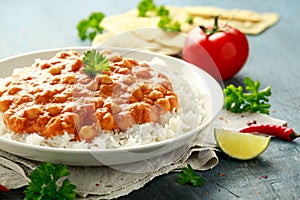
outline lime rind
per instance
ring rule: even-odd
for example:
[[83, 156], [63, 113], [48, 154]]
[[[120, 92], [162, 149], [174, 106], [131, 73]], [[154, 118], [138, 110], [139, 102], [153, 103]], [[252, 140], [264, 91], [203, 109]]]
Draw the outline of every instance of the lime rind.
[[224, 153], [233, 158], [241, 160], [248, 160], [253, 159], [257, 157], [263, 153], [266, 150], [270, 143], [270, 136], [255, 135], [250, 133], [242, 133], [224, 129], [215, 129], [214, 132], [214, 136], [218, 146]]

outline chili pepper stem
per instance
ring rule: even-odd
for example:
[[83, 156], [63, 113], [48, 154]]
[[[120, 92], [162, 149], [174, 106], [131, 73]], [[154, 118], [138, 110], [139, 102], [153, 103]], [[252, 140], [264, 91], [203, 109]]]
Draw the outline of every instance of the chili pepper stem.
[[300, 137], [300, 134], [298, 134], [294, 132], [290, 135], [291, 140], [293, 140], [299, 137]]

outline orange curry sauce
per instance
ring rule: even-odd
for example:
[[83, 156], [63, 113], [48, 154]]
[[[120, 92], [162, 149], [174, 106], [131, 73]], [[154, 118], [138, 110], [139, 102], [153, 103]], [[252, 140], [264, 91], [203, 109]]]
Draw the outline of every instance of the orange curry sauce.
[[178, 99], [172, 88], [170, 80], [164, 75], [151, 69], [148, 64], [125, 58], [108, 50], [101, 53], [110, 60], [110, 71], [104, 71], [93, 78], [82, 72], [83, 67], [82, 58], [76, 51], [64, 51], [57, 53], [54, 57], [47, 60], [39, 60], [30, 67], [24, 68], [14, 74], [0, 91], [0, 110], [3, 114], [3, 120], [6, 126], [12, 131], [19, 134], [36, 132], [46, 138], [64, 134], [65, 131], [70, 134], [74, 134], [74, 139], [79, 140], [84, 139], [88, 142], [92, 140], [102, 130], [111, 130], [115, 131], [126, 130], [134, 124], [142, 124], [148, 122], [160, 122], [160, 116], [169, 111], [176, 111], [178, 106]]

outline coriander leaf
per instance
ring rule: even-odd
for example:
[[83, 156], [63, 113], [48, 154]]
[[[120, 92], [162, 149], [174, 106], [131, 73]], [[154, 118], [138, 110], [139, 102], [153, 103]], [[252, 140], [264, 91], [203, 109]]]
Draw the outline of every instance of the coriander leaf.
[[194, 187], [198, 187], [203, 185], [206, 181], [206, 180], [197, 174], [192, 168], [189, 164], [188, 164], [186, 168], [182, 168], [181, 171], [182, 172], [178, 174], [180, 178], [178, 179], [177, 180], [178, 183], [183, 185], [189, 183], [191, 183]]
[[176, 21], [174, 22], [171, 20], [173, 19], [168, 16], [162, 16], [160, 19], [159, 23], [158, 21], [158, 27], [159, 27], [166, 31], [176, 31], [180, 32], [181, 31], [181, 27], [180, 23]]
[[102, 71], [106, 71], [110, 70], [110, 64], [108, 59], [103, 55], [99, 53], [95, 50], [93, 48], [93, 50], [85, 52], [84, 55], [83, 60], [83, 64], [86, 66], [83, 68], [83, 72], [87, 74], [92, 78], [93, 78], [98, 74], [102, 73]]
[[153, 1], [154, 0], [142, 0], [138, 5], [138, 16], [141, 17], [147, 17], [147, 12], [151, 11], [155, 11], [156, 7], [156, 6]]
[[105, 16], [103, 13], [99, 12], [92, 12], [88, 18], [89, 19], [84, 19], [80, 21], [77, 25], [78, 35], [81, 40], [89, 39], [91, 41], [93, 40], [95, 36], [99, 33], [102, 33], [104, 29], [100, 25], [100, 23]]
[[236, 113], [246, 112], [247, 111], [254, 112], [258, 112], [266, 114], [269, 114], [269, 110], [271, 106], [271, 105], [267, 103], [270, 100], [267, 98], [271, 96], [271, 87], [269, 86], [262, 90], [259, 90], [260, 85], [259, 81], [254, 82], [251, 78], [247, 77], [246, 76], [244, 80], [245, 88], [246, 92], [243, 91], [243, 87], [241, 86], [235, 87], [235, 86], [231, 84], [227, 86], [224, 90], [225, 100], [224, 104], [226, 109]]
[[187, 23], [191, 25], [194, 23], [194, 19], [192, 15], [189, 15], [186, 20], [186, 24]]
[[[140, 17], [144, 17], [157, 16], [161, 17], [159, 22], [158, 23], [158, 27], [166, 31], [176, 31], [180, 32], [181, 30], [181, 24], [177, 21], [173, 21], [170, 15], [170, 12], [164, 5], [158, 6], [157, 7], [153, 1], [154, 0], [141, 0], [139, 4], [138, 5], [138, 16]], [[147, 14], [150, 12], [154, 13], [151, 15]]]
[[44, 163], [40, 165], [31, 173], [29, 177], [31, 181], [24, 191], [25, 196], [24, 200], [41, 199], [49, 199], [49, 200], [53, 199], [71, 200], [75, 198], [75, 192], [76, 186], [71, 184], [69, 180], [67, 179], [64, 180], [61, 186], [57, 185], [57, 181], [64, 176], [68, 176], [69, 174], [67, 167], [61, 164], [53, 164], [49, 162], [48, 163]]
[[169, 16], [169, 10], [164, 6], [159, 6], [156, 10], [156, 15], [159, 16]]

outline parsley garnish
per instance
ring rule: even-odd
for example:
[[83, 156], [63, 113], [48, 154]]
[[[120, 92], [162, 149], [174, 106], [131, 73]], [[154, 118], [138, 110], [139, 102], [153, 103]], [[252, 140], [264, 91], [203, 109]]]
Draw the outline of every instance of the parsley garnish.
[[248, 93], [244, 93], [243, 88], [242, 86], [235, 87], [235, 86], [231, 84], [227, 86], [224, 90], [225, 98], [225, 107], [226, 109], [236, 113], [247, 112], [245, 111], [256, 112], [261, 112], [259, 113], [269, 114], [269, 110], [271, 106], [271, 105], [267, 103], [269, 101], [268, 97], [271, 96], [271, 86], [269, 86], [262, 90], [259, 90], [260, 85], [259, 81], [254, 82], [251, 78], [247, 77], [244, 80], [245, 88], [247, 92]]
[[64, 179], [60, 187], [57, 183], [59, 179], [65, 176], [69, 175], [67, 168], [68, 167], [61, 164], [53, 164], [49, 162], [48, 163], [44, 163], [40, 165], [31, 173], [29, 177], [31, 181], [24, 191], [25, 196], [25, 200], [41, 199], [56, 200], [54, 199], [69, 200], [73, 200], [76, 196], [75, 192], [76, 186], [70, 183], [69, 179]]
[[157, 7], [156, 11], [156, 15], [159, 16], [169, 16], [169, 10], [164, 6], [161, 6]]
[[178, 183], [183, 185], [189, 183], [191, 183], [194, 187], [198, 187], [203, 185], [206, 181], [206, 180], [196, 173], [189, 164], [188, 164], [186, 168], [182, 168], [180, 173], [178, 174], [180, 178], [178, 179], [177, 180]]
[[156, 6], [153, 1], [154, 0], [142, 0], [138, 5], [138, 16], [141, 17], [147, 17], [147, 13], [150, 11], [154, 11], [156, 10]]
[[180, 32], [181, 30], [181, 26], [179, 22], [177, 21], [175, 21], [171, 18], [169, 10], [164, 6], [163, 5], [159, 6], [155, 5], [156, 4], [152, 1], [154, 0], [142, 0], [138, 5], [138, 16], [141, 17], [149, 17], [153, 16], [153, 14], [160, 17], [160, 21], [158, 23], [158, 27], [164, 30], [169, 31], [176, 31]]
[[92, 78], [93, 78], [98, 74], [102, 73], [102, 71], [109, 71], [110, 69], [110, 63], [108, 59], [103, 55], [99, 53], [95, 50], [93, 48], [93, 50], [85, 52], [84, 55], [83, 60], [83, 64], [86, 66], [83, 68], [83, 72], [87, 74]]
[[77, 25], [78, 35], [81, 40], [84, 40], [88, 38], [91, 42], [93, 40], [98, 33], [102, 33], [104, 29], [100, 25], [100, 23], [105, 16], [103, 13], [99, 12], [92, 12], [88, 18], [89, 19], [84, 19], [80, 21]]
[[190, 24], [191, 26], [194, 22], [194, 19], [192, 15], [189, 15], [187, 19], [186, 18], [186, 23]]
[[181, 27], [180, 23], [176, 21], [174, 23], [172, 20], [169, 16], [162, 16], [158, 24], [158, 28], [159, 27], [164, 30], [169, 31], [176, 31], [180, 32], [181, 28]]

